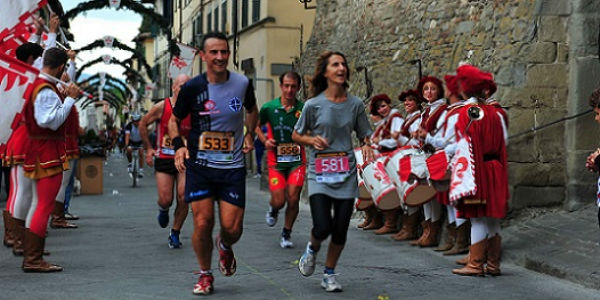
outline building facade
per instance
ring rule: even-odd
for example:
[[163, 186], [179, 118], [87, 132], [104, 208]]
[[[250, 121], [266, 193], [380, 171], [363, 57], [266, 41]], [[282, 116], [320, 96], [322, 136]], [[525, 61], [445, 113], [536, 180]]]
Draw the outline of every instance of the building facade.
[[[278, 76], [287, 70], [292, 70], [299, 59], [312, 30], [314, 22], [315, 10], [305, 10], [301, 3], [296, 0], [183, 0], [167, 1], [163, 0], [162, 5], [168, 4], [172, 5], [172, 37], [176, 40], [200, 49], [202, 37], [207, 32], [217, 31], [225, 33], [228, 38], [231, 51], [230, 64], [229, 69], [244, 74], [251, 79], [255, 87], [257, 99], [260, 105], [280, 95], [278, 84]], [[156, 62], [160, 62], [161, 83], [167, 82], [160, 50], [156, 55]], [[201, 60], [198, 55], [194, 62], [193, 75], [201, 74], [203, 68]], [[165, 93], [168, 86], [163, 84], [159, 93]], [[234, 28], [237, 28], [237, 41], [234, 41]], [[166, 11], [164, 7], [159, 8], [157, 4], [154, 9]], [[161, 48], [160, 44], [154, 48]]]

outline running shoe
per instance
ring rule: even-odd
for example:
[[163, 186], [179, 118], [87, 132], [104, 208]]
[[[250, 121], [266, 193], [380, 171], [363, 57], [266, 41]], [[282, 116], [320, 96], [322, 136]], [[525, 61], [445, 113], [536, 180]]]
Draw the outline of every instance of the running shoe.
[[72, 214], [66, 210], [65, 215], [66, 220], [78, 220], [80, 219], [79, 216]]
[[265, 221], [266, 219], [266, 223], [269, 227], [273, 227], [277, 222], [278, 215], [278, 211], [274, 211], [271, 206], [269, 209], [266, 214]]
[[222, 249], [221, 244], [221, 240], [220, 236], [217, 236], [215, 243], [217, 249], [219, 254], [219, 269], [221, 273], [225, 276], [232, 276], [236, 271], [236, 260], [232, 249], [231, 248], [227, 250]]
[[180, 248], [182, 244], [179, 238], [180, 232], [178, 231], [171, 230], [170, 234], [168, 238], [168, 244], [169, 248], [173, 249], [174, 248]]
[[169, 210], [164, 210], [159, 208], [159, 213], [157, 217], [158, 222], [161, 228], [166, 228], [169, 222]]
[[282, 236], [280, 240], [280, 244], [281, 248], [291, 248], [293, 247], [293, 243], [288, 236], [287, 238], [283, 236]]
[[324, 274], [321, 282], [321, 286], [328, 292], [341, 292], [342, 290], [342, 285], [337, 282], [336, 278], [337, 274]]
[[194, 285], [193, 294], [198, 295], [206, 295], [211, 294], [213, 290], [213, 286], [214, 278], [211, 274], [201, 274], [199, 278], [197, 283]]
[[315, 269], [316, 253], [312, 250], [310, 248], [310, 243], [309, 241], [304, 252], [299, 261], [298, 267], [300, 272], [303, 276], [308, 276], [312, 275]]

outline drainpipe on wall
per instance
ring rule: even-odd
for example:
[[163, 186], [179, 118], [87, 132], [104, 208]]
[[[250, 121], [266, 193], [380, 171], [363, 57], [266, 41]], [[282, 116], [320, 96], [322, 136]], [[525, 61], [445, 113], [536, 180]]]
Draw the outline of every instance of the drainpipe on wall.
[[239, 63], [237, 55], [238, 39], [238, 11], [237, 0], [232, 0], [232, 12], [233, 18], [232, 16], [233, 38], [233, 63], [237, 71], [239, 68]]
[[179, 42], [182, 43], [183, 43], [182, 38], [182, 24], [183, 6], [183, 0], [179, 0], [179, 35]]

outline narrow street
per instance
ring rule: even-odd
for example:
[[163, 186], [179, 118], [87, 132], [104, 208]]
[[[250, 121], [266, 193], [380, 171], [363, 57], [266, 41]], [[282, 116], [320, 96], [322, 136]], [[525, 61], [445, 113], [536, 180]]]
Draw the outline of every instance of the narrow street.
[[[310, 223], [310, 212], [304, 204], [292, 236], [296, 247], [287, 250], [281, 249], [278, 244], [281, 222], [271, 229], [265, 225], [264, 216], [267, 206], [267, 193], [258, 189], [258, 179], [248, 178], [247, 183], [247, 206], [243, 238], [234, 248], [238, 264], [237, 272], [233, 277], [224, 278], [213, 263], [215, 277], [215, 293], [208, 297], [216, 299], [490, 299], [600, 299], [598, 291], [534, 272], [509, 264], [502, 264], [503, 276], [479, 278], [461, 277], [451, 274], [456, 257], [445, 257], [428, 249], [422, 249], [356, 229], [357, 220], [352, 221], [347, 246], [336, 270], [344, 289], [343, 293], [325, 293], [319, 285], [325, 252], [318, 254], [316, 274], [306, 279], [298, 273], [296, 264], [308, 238]], [[193, 274], [198, 268], [191, 244], [192, 220], [189, 216], [182, 234], [183, 248], [170, 250], [167, 245], [168, 230], [160, 228], [156, 221], [156, 193], [151, 169], [146, 168], [146, 176], [141, 181], [139, 187], [131, 188], [123, 157], [113, 153], [104, 167], [104, 195], [82, 196], [73, 198], [72, 211], [81, 216], [78, 229], [72, 230], [49, 229], [46, 248], [52, 253], [46, 260], [64, 266], [64, 272], [52, 274], [28, 274], [20, 271], [21, 258], [17, 258], [5, 247], [0, 252], [0, 299], [196, 299], [191, 290], [198, 276]], [[218, 259], [215, 251], [213, 262]]]

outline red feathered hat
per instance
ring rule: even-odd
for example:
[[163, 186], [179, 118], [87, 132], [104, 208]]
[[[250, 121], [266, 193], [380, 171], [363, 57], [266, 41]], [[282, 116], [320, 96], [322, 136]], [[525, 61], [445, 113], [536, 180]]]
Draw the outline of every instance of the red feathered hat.
[[423, 88], [425, 84], [425, 83], [430, 82], [434, 83], [438, 88], [439, 91], [438, 98], [439, 99], [444, 97], [444, 89], [442, 81], [435, 77], [431, 76], [425, 76], [420, 79], [420, 80], [417, 86], [417, 92], [422, 99], [426, 99], [423, 96]]
[[463, 65], [458, 67], [456, 71], [459, 82], [460, 89], [465, 93], [470, 94], [479, 92], [486, 88], [491, 77], [484, 72], [479, 69], [471, 65]]
[[444, 80], [446, 83], [446, 87], [451, 94], [455, 95], [459, 95], [458, 81], [457, 76], [453, 75], [446, 75], [444, 76]]
[[371, 98], [370, 109], [370, 114], [373, 115], [379, 115], [379, 113], [377, 111], [379, 104], [382, 101], [386, 102], [389, 105], [391, 102], [391, 100], [387, 94], [380, 94], [376, 95]]

